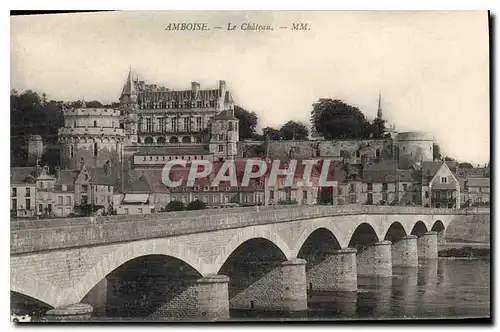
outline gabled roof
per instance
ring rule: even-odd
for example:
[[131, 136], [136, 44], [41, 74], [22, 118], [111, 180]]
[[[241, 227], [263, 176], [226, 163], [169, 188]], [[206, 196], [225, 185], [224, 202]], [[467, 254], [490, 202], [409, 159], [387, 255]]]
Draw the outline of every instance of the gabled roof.
[[113, 186], [116, 184], [118, 175], [117, 174], [117, 173], [110, 170], [107, 173], [104, 168], [89, 168], [88, 170], [90, 178], [93, 184], [100, 185], [104, 185]]

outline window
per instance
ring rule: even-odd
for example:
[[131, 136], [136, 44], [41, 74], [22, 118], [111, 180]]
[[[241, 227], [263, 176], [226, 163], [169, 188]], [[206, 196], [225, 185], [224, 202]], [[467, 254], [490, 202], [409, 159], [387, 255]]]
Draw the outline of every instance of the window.
[[210, 104], [210, 107], [215, 107], [215, 101], [211, 100], [209, 104]]
[[76, 121], [75, 119], [73, 122], [73, 127], [76, 127], [77, 126]]
[[372, 191], [373, 189], [373, 184], [372, 183], [368, 183], [367, 186], [367, 191]]
[[129, 209], [128, 208], [124, 208], [124, 210], [125, 214], [129, 214]]
[[218, 201], [218, 200], [217, 196], [213, 196], [213, 203], [217, 203]]
[[138, 213], [141, 214], [143, 213], [142, 208], [138, 208]]
[[63, 205], [63, 197], [62, 196], [58, 196], [58, 205]]
[[17, 199], [12, 199], [12, 208], [13, 210], [17, 210]]
[[429, 192], [427, 191], [425, 191], [425, 198], [429, 198]]
[[71, 205], [71, 196], [67, 196], [66, 199], [66, 205]]
[[380, 150], [378, 149], [376, 149], [376, 157], [379, 158], [380, 156]]
[[338, 195], [343, 195], [343, 189], [342, 188], [338, 188]]
[[367, 196], [367, 204], [373, 204], [373, 195], [372, 193], [368, 193]]
[[270, 200], [274, 200], [274, 191], [270, 191], [269, 194], [270, 194], [269, 197], [270, 195]]
[[31, 208], [31, 203], [30, 205], [31, 201], [30, 199], [26, 199], [26, 210], [30, 210]]
[[97, 127], [97, 121], [93, 121], [93, 126], [96, 127]]
[[383, 191], [387, 191], [388, 189], [388, 184], [387, 183], [383, 183], [382, 188]]
[[224, 135], [223, 134], [219, 134], [218, 136], [218, 140], [219, 140], [223, 141], [224, 139]]
[[93, 155], [96, 156], [98, 155], [98, 143], [94, 143], [94, 148]]
[[189, 108], [190, 106], [190, 102], [188, 101], [184, 101], [184, 108]]
[[229, 122], [229, 126], [228, 129], [229, 131], [233, 131], [233, 122]]
[[387, 201], [388, 199], [388, 194], [385, 192], [383, 192], [382, 195], [382, 200]]
[[224, 146], [222, 145], [218, 145], [218, 152], [223, 152], [224, 150]]
[[249, 199], [248, 200], [248, 195], [245, 195], [244, 198], [244, 202], [247, 203], [248, 203]]
[[304, 190], [303, 193], [303, 199], [307, 199], [308, 198], [307, 195], [308, 197], [307, 193], [308, 194], [307, 190]]
[[70, 158], [73, 158], [74, 156], [73, 145], [70, 145], [69, 149], [70, 147]]
[[190, 118], [186, 118], [188, 117], [184, 118], [184, 131], [188, 131], [187, 132], [191, 131], [191, 125]]
[[208, 203], [208, 196], [203, 196], [203, 201], [204, 203]]
[[43, 210], [43, 205], [41, 204], [40, 203], [38, 207], [38, 211], [40, 214]]
[[166, 130], [166, 119], [164, 118], [160, 118], [159, 120], [160, 132], [165, 132]]
[[350, 186], [350, 190], [351, 192], [355, 192], [356, 190], [356, 184], [355, 183], [351, 183]]
[[441, 183], [447, 183], [447, 177], [441, 177]]
[[63, 192], [67, 191], [67, 186], [63, 184], [61, 187], [61, 189]]
[[403, 191], [407, 191], [408, 189], [408, 185], [407, 184], [403, 184]]
[[199, 116], [196, 120], [196, 122], [197, 130], [201, 131], [202, 129], [202, 118], [200, 117]]
[[82, 193], [87, 193], [88, 191], [88, 185], [82, 185], [82, 191], [81, 189]]
[[17, 195], [17, 188], [12, 188], [12, 197], [16, 197]]
[[360, 152], [358, 149], [356, 152], [356, 157], [359, 158], [360, 156]]
[[173, 132], [177, 132], [178, 130], [178, 123], [177, 118], [171, 118], [171, 124], [172, 130]]
[[146, 131], [148, 132], [152, 132], [152, 119], [150, 118], [146, 118]]
[[202, 102], [201, 101], [197, 101], [196, 104], [197, 107], [200, 108], [202, 107]]

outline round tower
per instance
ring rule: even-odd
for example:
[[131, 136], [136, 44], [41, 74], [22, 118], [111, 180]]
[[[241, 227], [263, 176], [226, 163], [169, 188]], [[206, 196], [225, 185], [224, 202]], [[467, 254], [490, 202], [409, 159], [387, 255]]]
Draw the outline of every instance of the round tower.
[[404, 169], [408, 168], [413, 164], [417, 162], [433, 161], [433, 147], [434, 139], [432, 134], [423, 132], [403, 132], [397, 134], [396, 138], [397, 140], [397, 155], [399, 168]]
[[28, 146], [28, 165], [34, 165], [40, 160], [41, 160], [43, 153], [43, 141], [41, 136], [39, 135], [29, 135], [27, 136]]
[[125, 136], [124, 129], [120, 128], [121, 112], [116, 109], [73, 108], [64, 110], [64, 127], [59, 129], [59, 141], [61, 148], [61, 167], [64, 169], [80, 169], [82, 162], [88, 167], [102, 168], [108, 161], [112, 167], [120, 165], [123, 141]]

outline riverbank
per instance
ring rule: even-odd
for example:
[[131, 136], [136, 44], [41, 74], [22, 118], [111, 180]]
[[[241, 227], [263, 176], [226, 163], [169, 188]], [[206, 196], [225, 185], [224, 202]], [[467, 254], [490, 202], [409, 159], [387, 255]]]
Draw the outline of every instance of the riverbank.
[[481, 259], [490, 259], [490, 247], [489, 243], [451, 243], [447, 244], [441, 244], [438, 253], [438, 257], [449, 258], [458, 258]]

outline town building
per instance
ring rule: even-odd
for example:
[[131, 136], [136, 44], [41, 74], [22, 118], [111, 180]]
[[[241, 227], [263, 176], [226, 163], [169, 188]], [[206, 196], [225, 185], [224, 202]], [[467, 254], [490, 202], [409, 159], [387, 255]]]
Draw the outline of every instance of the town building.
[[10, 188], [11, 194], [11, 201], [10, 205], [11, 217], [35, 217], [36, 191], [36, 167], [11, 167], [10, 172], [11, 184]]

